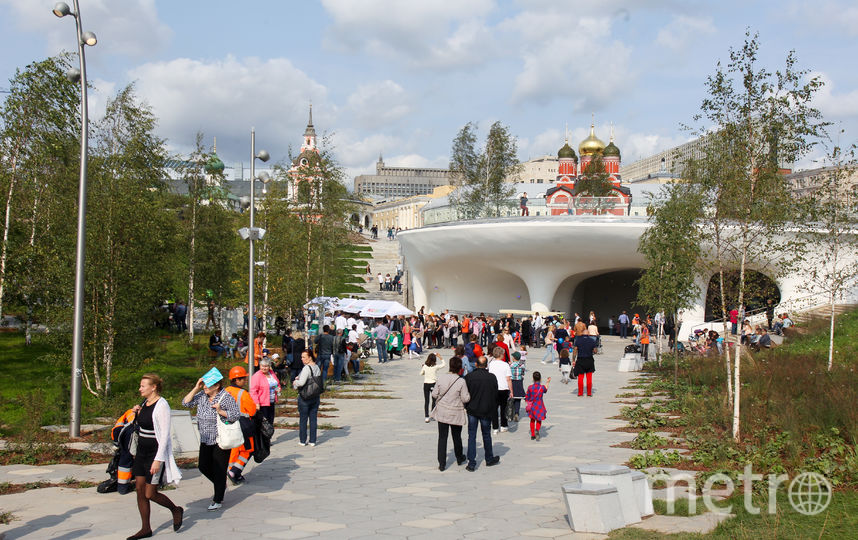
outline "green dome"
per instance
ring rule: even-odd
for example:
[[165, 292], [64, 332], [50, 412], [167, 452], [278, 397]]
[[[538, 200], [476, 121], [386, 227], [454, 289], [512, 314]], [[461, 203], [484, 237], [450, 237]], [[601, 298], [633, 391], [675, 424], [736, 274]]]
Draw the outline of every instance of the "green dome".
[[576, 154], [573, 148], [569, 147], [568, 142], [558, 151], [558, 158], [562, 159], [565, 158], [569, 158], [573, 159], [577, 158]]
[[605, 148], [602, 152], [604, 157], [620, 157], [620, 151], [618, 147], [611, 141]]
[[211, 158], [207, 162], [205, 166], [205, 171], [210, 174], [213, 174], [223, 172], [225, 165], [216, 154], [213, 154]]

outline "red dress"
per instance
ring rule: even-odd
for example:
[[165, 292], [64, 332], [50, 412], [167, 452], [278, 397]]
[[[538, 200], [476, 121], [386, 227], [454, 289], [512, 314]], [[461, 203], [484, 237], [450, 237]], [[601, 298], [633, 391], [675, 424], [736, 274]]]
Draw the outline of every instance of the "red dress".
[[537, 421], [543, 421], [547, 416], [547, 411], [543, 399], [543, 395], [547, 392], [548, 388], [540, 383], [534, 383], [528, 387], [525, 397], [525, 401], [531, 403], [531, 409], [529, 415], [530, 418]]

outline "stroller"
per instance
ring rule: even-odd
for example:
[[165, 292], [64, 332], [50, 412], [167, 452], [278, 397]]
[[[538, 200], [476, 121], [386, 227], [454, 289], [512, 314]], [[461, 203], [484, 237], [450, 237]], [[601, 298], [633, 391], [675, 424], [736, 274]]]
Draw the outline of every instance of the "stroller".
[[369, 359], [371, 355], [373, 349], [374, 341], [370, 335], [366, 333], [359, 337], [358, 342], [358, 350], [356, 351], [358, 360], [362, 360]]

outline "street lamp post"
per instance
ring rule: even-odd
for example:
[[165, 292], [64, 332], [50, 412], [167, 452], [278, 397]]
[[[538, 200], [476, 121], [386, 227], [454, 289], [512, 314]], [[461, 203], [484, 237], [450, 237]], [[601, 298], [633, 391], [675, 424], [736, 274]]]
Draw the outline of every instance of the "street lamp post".
[[65, 2], [56, 2], [52, 13], [61, 18], [71, 14], [74, 18], [76, 25], [80, 70], [71, 69], [66, 75], [71, 82], [81, 81], [81, 135], [80, 168], [76, 254], [74, 308], [73, 335], [73, 354], [72, 359], [70, 425], [69, 432], [71, 437], [80, 437], [81, 380], [83, 345], [83, 318], [84, 272], [86, 233], [87, 158], [88, 148], [88, 107], [86, 69], [84, 45], [94, 46], [98, 40], [93, 32], [83, 32], [78, 0], [74, 0], [74, 9], [73, 13]]
[[[267, 151], [261, 150], [257, 153], [255, 147], [255, 129], [251, 128], [250, 194], [249, 241], [249, 290], [248, 323], [249, 328], [248, 333], [248, 377], [252, 377], [254, 372], [255, 346], [255, 334], [254, 279], [255, 271], [254, 248], [254, 241], [262, 236], [255, 226], [255, 184], [256, 180], [255, 167], [255, 160], [258, 159], [263, 162], [267, 162], [271, 156]], [[267, 182], [268, 174], [264, 173], [263, 182]]]

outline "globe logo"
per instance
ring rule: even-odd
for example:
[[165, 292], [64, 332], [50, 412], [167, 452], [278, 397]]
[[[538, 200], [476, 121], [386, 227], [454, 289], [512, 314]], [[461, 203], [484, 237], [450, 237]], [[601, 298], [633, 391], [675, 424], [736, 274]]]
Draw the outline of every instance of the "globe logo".
[[792, 479], [788, 489], [788, 499], [794, 510], [804, 515], [811, 516], [819, 514], [829, 506], [832, 496], [832, 487], [828, 479], [823, 475], [813, 472], [805, 472]]

